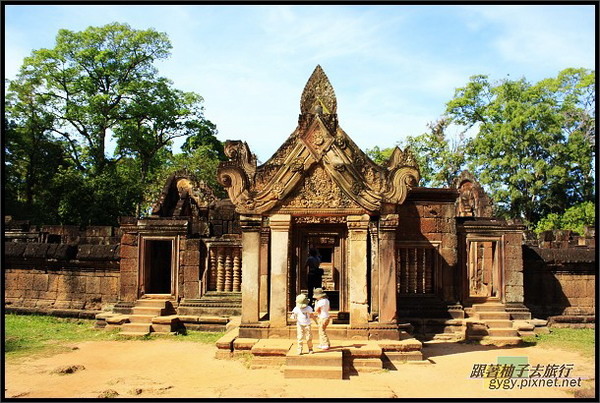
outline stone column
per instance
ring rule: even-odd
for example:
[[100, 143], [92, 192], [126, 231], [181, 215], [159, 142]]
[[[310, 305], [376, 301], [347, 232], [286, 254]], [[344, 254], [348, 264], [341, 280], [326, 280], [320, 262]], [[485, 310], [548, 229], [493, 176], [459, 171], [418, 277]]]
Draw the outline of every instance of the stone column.
[[221, 292], [224, 291], [225, 273], [224, 262], [225, 256], [225, 248], [221, 247], [218, 247], [217, 252], [217, 291]]
[[369, 215], [351, 215], [347, 217], [348, 233], [348, 269], [349, 295], [350, 327], [362, 327], [368, 325], [368, 304], [367, 281], [367, 232], [369, 220]]
[[387, 214], [380, 217], [379, 235], [380, 255], [379, 265], [380, 281], [380, 295], [379, 318], [379, 323], [397, 323], [397, 278], [396, 249], [395, 245], [396, 239], [396, 232], [399, 222], [399, 214]]
[[275, 214], [270, 217], [271, 239], [271, 274], [270, 311], [269, 309], [270, 325], [273, 327], [282, 327], [287, 325], [288, 271], [289, 234], [291, 219], [291, 215], [281, 214]]
[[241, 273], [240, 254], [240, 250], [237, 246], [232, 253], [234, 253], [233, 260], [233, 292], [241, 292]]
[[260, 261], [259, 254], [261, 217], [257, 215], [247, 216], [241, 215], [240, 220], [242, 235], [242, 282], [241, 286], [242, 300], [242, 307], [241, 324], [258, 322], [259, 318], [259, 293], [260, 289], [259, 276]]

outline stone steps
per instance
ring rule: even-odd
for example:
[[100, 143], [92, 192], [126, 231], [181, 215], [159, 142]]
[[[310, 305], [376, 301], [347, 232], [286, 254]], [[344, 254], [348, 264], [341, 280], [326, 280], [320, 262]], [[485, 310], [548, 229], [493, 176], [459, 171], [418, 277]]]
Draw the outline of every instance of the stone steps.
[[307, 366], [286, 366], [284, 370], [284, 378], [308, 378], [331, 379], [343, 379], [343, 368], [339, 367]]
[[343, 356], [341, 351], [328, 351], [326, 352], [319, 352], [312, 354], [307, 354], [299, 355], [294, 352], [289, 352], [286, 356], [286, 361], [284, 369], [284, 378], [314, 378], [339, 379], [343, 379]]
[[467, 336], [469, 340], [479, 341], [483, 344], [492, 344], [498, 346], [517, 345], [523, 342], [519, 336], [519, 330], [515, 325], [511, 317], [510, 313], [506, 312], [506, 308], [504, 304], [497, 302], [489, 302], [487, 303], [473, 305], [471, 313], [473, 317], [478, 318], [477, 329], [473, 329]]
[[152, 318], [156, 316], [155, 315], [135, 314], [129, 316], [129, 322], [132, 323], [150, 323], [152, 322]]
[[484, 312], [478, 312], [479, 319], [486, 321], [489, 320], [510, 320], [510, 314], [506, 312], [486, 311]]
[[172, 333], [173, 326], [177, 324], [177, 319], [176, 315], [168, 315], [174, 312], [171, 298], [161, 294], [147, 294], [142, 298], [137, 301], [133, 308], [133, 314], [129, 316], [129, 323], [125, 323], [121, 325], [121, 335], [132, 336], [144, 336], [151, 333], [168, 334]]
[[151, 324], [149, 323], [126, 323], [121, 326], [121, 333], [119, 334], [134, 333], [141, 333], [142, 335], [147, 334], [151, 332]]
[[510, 320], [500, 319], [491, 319], [489, 320], [485, 320], [485, 322], [490, 329], [499, 328], [509, 328], [513, 327], [513, 321], [509, 319]]
[[167, 314], [170, 310], [166, 308], [155, 307], [135, 306], [133, 309], [133, 315], [144, 315], [161, 316]]
[[518, 337], [518, 330], [513, 328], [489, 328], [488, 331], [488, 335], [491, 337]]

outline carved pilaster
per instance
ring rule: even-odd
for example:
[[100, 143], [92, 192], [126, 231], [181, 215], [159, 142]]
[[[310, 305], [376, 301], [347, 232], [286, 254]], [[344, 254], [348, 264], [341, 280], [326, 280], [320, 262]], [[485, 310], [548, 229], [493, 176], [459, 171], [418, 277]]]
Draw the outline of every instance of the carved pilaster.
[[291, 216], [284, 214], [277, 214], [270, 217], [271, 238], [272, 242], [271, 253], [271, 277], [270, 320], [271, 326], [287, 326], [287, 306], [288, 282], [288, 251], [289, 235], [291, 220]]
[[396, 283], [397, 279], [396, 252], [396, 233], [399, 223], [399, 214], [387, 214], [381, 216], [379, 222], [380, 249], [379, 264], [380, 296], [380, 304], [379, 321], [382, 323], [397, 323], [397, 306], [396, 302], [397, 298], [397, 287]]
[[369, 223], [369, 215], [364, 215], [356, 216], [352, 215], [347, 218], [348, 234], [349, 279], [352, 279], [349, 283], [350, 317], [350, 323], [351, 327], [359, 327], [367, 325], [368, 321], [368, 307], [367, 274], [368, 260], [367, 251], [367, 231]]
[[260, 256], [259, 252], [260, 246], [260, 235], [261, 217], [258, 215], [240, 215], [240, 225], [242, 232], [242, 281], [241, 285], [242, 301], [242, 316], [241, 321], [243, 324], [257, 322], [259, 318], [260, 268]]

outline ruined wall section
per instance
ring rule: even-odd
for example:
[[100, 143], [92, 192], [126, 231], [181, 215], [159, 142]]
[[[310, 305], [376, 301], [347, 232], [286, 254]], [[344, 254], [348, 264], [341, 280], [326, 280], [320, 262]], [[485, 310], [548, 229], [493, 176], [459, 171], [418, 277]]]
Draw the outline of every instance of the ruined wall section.
[[119, 292], [119, 245], [57, 244], [30, 242], [4, 242], [4, 274], [5, 288], [4, 303], [8, 311], [35, 312], [43, 312], [66, 316], [90, 316], [83, 313], [86, 311], [98, 311], [109, 307], [117, 301]]
[[537, 240], [531, 240], [523, 245], [524, 269], [525, 303], [532, 313], [534, 317], [548, 319], [552, 326], [584, 327], [593, 326], [595, 319], [595, 304], [597, 267], [596, 262], [595, 233], [590, 228], [585, 234], [580, 236], [568, 231], [548, 231], [541, 234]]

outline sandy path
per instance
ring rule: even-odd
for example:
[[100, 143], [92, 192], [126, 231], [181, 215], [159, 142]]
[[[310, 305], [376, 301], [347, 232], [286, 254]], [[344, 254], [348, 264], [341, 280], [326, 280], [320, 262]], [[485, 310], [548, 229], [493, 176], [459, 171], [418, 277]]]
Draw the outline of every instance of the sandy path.
[[[501, 397], [505, 398], [530, 397], [573, 397], [574, 389], [552, 388], [526, 388], [519, 390], [488, 390], [481, 379], [469, 379], [474, 363], [497, 363], [497, 356], [527, 356], [530, 364], [575, 364], [571, 376], [594, 379], [595, 374], [594, 357], [584, 357], [577, 353], [536, 347], [499, 348], [445, 343], [428, 345], [423, 351], [434, 365], [401, 365], [397, 371], [384, 371], [353, 376], [345, 380], [303, 380], [285, 379], [280, 370], [268, 369], [248, 370], [242, 360], [217, 360], [213, 357], [216, 349], [213, 345], [167, 340], [148, 341], [108, 341], [79, 343], [76, 350], [50, 357], [19, 360], [10, 359], [6, 364], [5, 381], [5, 397], [87, 398], [96, 396], [109, 389], [116, 391], [120, 397], [168, 397], [172, 398], [189, 397], [321, 397]], [[83, 365], [85, 369], [67, 375], [52, 373], [56, 368], [66, 365]], [[593, 386], [593, 381], [584, 381], [586, 387]]]

